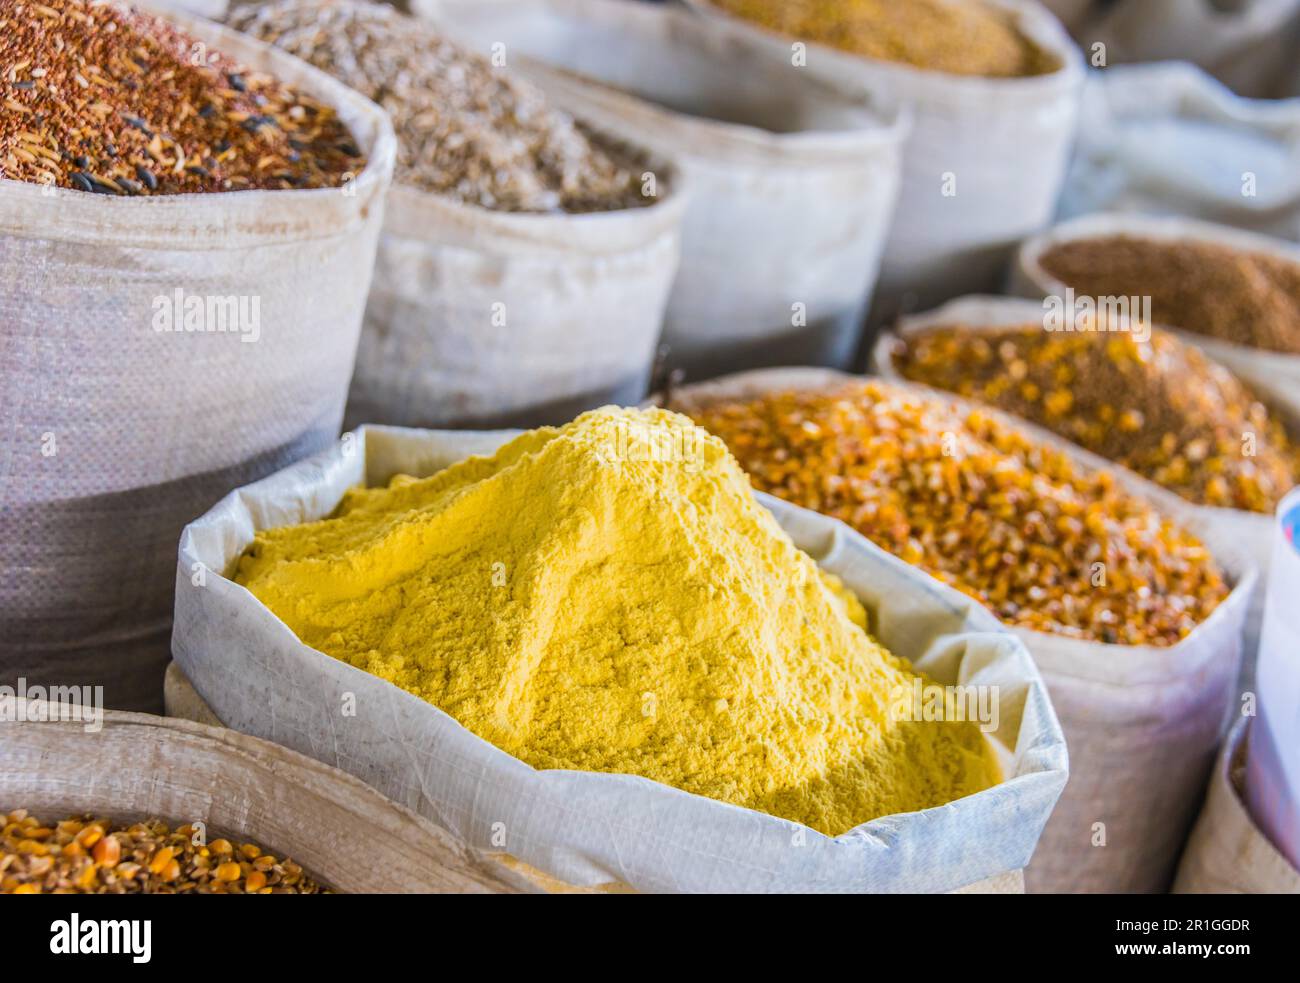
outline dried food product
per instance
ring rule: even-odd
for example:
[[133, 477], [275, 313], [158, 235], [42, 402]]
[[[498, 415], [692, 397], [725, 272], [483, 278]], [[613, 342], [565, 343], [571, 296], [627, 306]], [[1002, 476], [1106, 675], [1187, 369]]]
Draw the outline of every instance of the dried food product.
[[894, 366], [906, 378], [989, 404], [1038, 424], [1165, 487], [1196, 504], [1271, 513], [1300, 475], [1300, 452], [1289, 441], [1280, 423], [1230, 372], [1166, 331], [1152, 330], [1148, 341], [1131, 330], [1109, 331], [1097, 323], [1091, 331], [1047, 332], [1039, 324], [978, 331], [958, 325], [936, 327], [906, 335], [895, 345]]
[[641, 167], [633, 167], [630, 156], [601, 143], [568, 115], [550, 106], [540, 89], [450, 41], [428, 25], [388, 7], [357, 0], [290, 0], [235, 8], [228, 17], [231, 25], [312, 63], [383, 106], [391, 115], [399, 144], [396, 181], [490, 209], [513, 212], [589, 212], [643, 206], [656, 200], [641, 193]]
[[1083, 472], [1061, 451], [1029, 438], [991, 413], [899, 386], [866, 380], [823, 389], [779, 392], [753, 399], [714, 402], [692, 412], [697, 422], [724, 440], [760, 490], [845, 521], [884, 548], [979, 600], [1010, 625], [1113, 644], [1170, 646], [1188, 635], [1229, 593], [1221, 571], [1205, 546], [1144, 502], [1126, 493], [1108, 471]]
[[769, 29], [864, 56], [957, 75], [1011, 77], [1039, 75], [1057, 70], [1059, 63], [1018, 29], [1010, 13], [976, 0], [714, 0], [720, 8]]
[[4, 815], [0, 812], [0, 893], [23, 894], [50, 893], [90, 893], [103, 894], [148, 893], [313, 894], [327, 892], [291, 860], [274, 856], [253, 843], [234, 843], [222, 837], [206, 843], [195, 826], [187, 824], [173, 828], [157, 819], [125, 825], [86, 815], [75, 816], [47, 826], [23, 808]]
[[1081, 295], [1097, 297], [1151, 297], [1151, 318], [1157, 323], [1243, 346], [1300, 355], [1300, 263], [1281, 256], [1243, 250], [1219, 243], [1195, 240], [1167, 241], [1120, 234], [1062, 242], [1046, 250], [1037, 261], [1046, 272]]
[[334, 110], [262, 73], [247, 70], [163, 19], [105, 0], [0, 0], [0, 178], [112, 195], [146, 195], [246, 190], [335, 187], [363, 168], [366, 159]]
[[388, 487], [351, 490], [327, 520], [260, 531], [240, 562], [236, 578], [311, 647], [396, 684], [437, 706], [479, 736], [538, 769], [575, 769], [640, 776], [837, 835], [878, 816], [935, 807], [997, 783], [999, 769], [980, 727], [949, 706], [938, 721], [896, 712], [921, 676], [867, 635], [863, 605], [800, 550], [754, 497], [747, 480], [723, 444], [675, 413], [607, 408], [585, 414], [562, 428], [526, 432], [489, 457], [472, 457], [426, 479], [396, 476]]

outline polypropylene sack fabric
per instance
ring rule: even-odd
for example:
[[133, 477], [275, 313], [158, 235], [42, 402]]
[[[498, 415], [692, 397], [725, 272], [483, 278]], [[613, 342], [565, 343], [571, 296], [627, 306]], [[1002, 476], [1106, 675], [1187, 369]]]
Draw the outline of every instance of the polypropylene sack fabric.
[[897, 195], [902, 141], [907, 127], [897, 108], [876, 107], [830, 88], [753, 37], [723, 20], [698, 18], [685, 9], [612, 0], [421, 0], [420, 13], [485, 57], [503, 45], [508, 66], [539, 84], [553, 101], [572, 113], [681, 165], [691, 189], [683, 231], [682, 263], [672, 289], [664, 321], [665, 369], [682, 368], [688, 378], [703, 378], [724, 370], [778, 364], [848, 365], [854, 356]]
[[678, 264], [680, 227], [686, 199], [680, 176], [668, 165], [656, 165], [658, 200], [650, 206], [599, 213], [551, 215], [495, 212], [402, 185], [391, 190], [348, 403], [346, 426], [375, 422], [403, 425], [489, 426], [558, 424], [598, 404], [639, 400], [649, 382], [668, 292]]
[[[996, 287], [1017, 241], [1045, 226], [1052, 219], [1075, 133], [1079, 95], [1084, 73], [1081, 53], [1059, 22], [1035, 0], [986, 0], [1014, 14], [1019, 30], [1060, 61], [1057, 72], [1025, 78], [990, 78], [953, 75], [862, 57], [812, 42], [806, 43], [806, 70], [828, 84], [882, 103], [895, 99], [912, 112], [912, 128], [904, 147], [901, 187], [870, 314], [872, 323], [885, 323], [904, 310], [923, 309], [957, 295]], [[724, 14], [705, 0], [687, 0], [695, 9], [726, 21], [762, 40], [788, 61], [794, 40]]]
[[[973, 602], [876, 548], [840, 523], [768, 498], [762, 498], [794, 540], [861, 597], [879, 640], [942, 684], [997, 687], [999, 719], [995, 743], [1007, 751], [1004, 783], [934, 809], [876, 819], [833, 839], [785, 820], [694, 795], [640, 777], [560, 770], [538, 771], [475, 736], [438, 709], [391, 684], [309, 648], [247, 591], [219, 574], [230, 569], [258, 529], [320, 518], [356, 483], [383, 483], [396, 472], [425, 475], [473, 453], [488, 453], [511, 437], [508, 433], [425, 432], [366, 427], [328, 451], [232, 494], [187, 528], [180, 543], [174, 654], [198, 692], [228, 726], [280, 743], [351, 772], [392, 798], [480, 847], [504, 851], [558, 879], [580, 886], [617, 881], [645, 891], [946, 891], [1024, 866], [1067, 775], [1066, 747], [1040, 680], [1022, 645]], [[344, 693], [355, 698], [356, 715], [339, 713]]]
[[1293, 240], [1300, 239], [1300, 99], [1281, 101], [1246, 99], [1235, 94], [1211, 76], [1183, 61], [1145, 65], [1115, 66], [1090, 74], [1084, 90], [1077, 141], [1058, 209], [1058, 219], [1105, 211], [1189, 216]]
[[1181, 894], [1300, 894], [1300, 874], [1261, 832], [1243, 803], [1241, 794], [1251, 721], [1245, 718], [1238, 721], [1224, 745], [1210, 780], [1205, 803], [1183, 854], [1173, 892]]
[[[1110, 469], [1130, 493], [1147, 499], [1204, 540], [1234, 586], [1231, 595], [1185, 640], [1169, 648], [1109, 645], [1008, 626], [1024, 643], [1046, 682], [1070, 749], [1070, 779], [1046, 827], [1025, 877], [1028, 892], [1148, 892], [1166, 890], [1216, 750], [1235, 689], [1246, 610], [1258, 576], [1252, 564], [1236, 547], [1232, 537], [1168, 493], [1023, 420], [987, 410], [1073, 458], [1082, 469]], [[861, 377], [805, 370], [744, 373], [681, 390], [678, 401], [753, 397], [763, 392], [828, 386]], [[924, 318], [948, 323], [947, 309], [963, 315], [965, 323], [989, 323], [973, 305], [984, 302], [996, 309], [1026, 303], [993, 297], [959, 300]], [[893, 373], [892, 384], [961, 405], [963, 401], [949, 393], [906, 382]], [[1009, 315], [1014, 324], [1023, 322], [1023, 310]]]
[[[109, 707], [160, 710], [172, 604], [175, 541], [184, 525], [227, 491], [323, 448], [338, 435], [395, 147], [389, 120], [375, 105], [296, 60], [206, 22], [170, 15], [196, 37], [259, 71], [266, 71], [336, 108], [370, 159], [365, 169], [339, 189], [194, 194], [125, 199], [0, 180], [0, 570], [0, 683], [103, 685]], [[240, 332], [156, 330], [155, 313], [172, 305], [179, 291], [182, 297], [231, 298], [244, 303]]]

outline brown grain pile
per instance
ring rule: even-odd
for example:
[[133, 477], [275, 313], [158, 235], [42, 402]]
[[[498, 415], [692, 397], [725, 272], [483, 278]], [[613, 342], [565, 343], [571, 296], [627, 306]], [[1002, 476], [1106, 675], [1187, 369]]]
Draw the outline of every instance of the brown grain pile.
[[987, 331], [954, 326], [937, 327], [901, 338], [894, 353], [894, 364], [904, 377], [986, 403], [1029, 420], [1150, 479], [1194, 503], [1269, 513], [1300, 477], [1300, 456], [1276, 418], [1228, 371], [1169, 333], [1154, 329], [1148, 342], [1127, 331], [1047, 332], [1038, 324]]
[[1065, 242], [1048, 249], [1038, 260], [1045, 271], [1080, 294], [1090, 296], [1151, 296], [1152, 319], [1159, 324], [1250, 347], [1300, 355], [1300, 264], [1267, 254], [1242, 251], [1218, 243], [1191, 241], [1159, 241], [1124, 235], [1116, 235]]
[[641, 170], [566, 115], [550, 106], [540, 89], [447, 40], [431, 27], [390, 7], [351, 0], [287, 0], [233, 9], [229, 24], [312, 63], [383, 106], [392, 118], [399, 145], [395, 181], [489, 209], [512, 212], [589, 212], [644, 206], [655, 200], [641, 194]]
[[333, 110], [262, 74], [250, 72], [160, 18], [101, 0], [0, 0], [0, 178], [111, 195], [142, 195], [339, 186], [347, 173], [360, 171], [366, 160]]
[[1229, 593], [1222, 574], [1205, 545], [1120, 487], [1110, 472], [1084, 473], [1062, 453], [1027, 437], [990, 413], [899, 386], [865, 380], [823, 390], [782, 392], [754, 399], [681, 407], [726, 442], [758, 489], [845, 521], [882, 547], [977, 599], [1008, 624], [1070, 637], [1118, 644], [1168, 646], [1187, 636]]
[[148, 893], [313, 894], [327, 892], [290, 860], [277, 858], [252, 843], [235, 844], [223, 838], [204, 844], [191, 824], [171, 828], [157, 819], [123, 826], [89, 816], [76, 816], [47, 826], [23, 809], [0, 815], [0, 894], [83, 893], [105, 894]]
[[854, 54], [957, 75], [996, 77], [1015, 77], [1045, 74], [1059, 69], [1059, 62], [1020, 32], [1010, 14], [978, 0], [714, 0], [720, 8], [772, 30], [807, 41], [822, 43]]

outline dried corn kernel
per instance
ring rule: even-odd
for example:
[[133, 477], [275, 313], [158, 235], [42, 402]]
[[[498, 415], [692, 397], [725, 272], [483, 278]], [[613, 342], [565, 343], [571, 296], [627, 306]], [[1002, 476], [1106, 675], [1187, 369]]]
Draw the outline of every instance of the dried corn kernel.
[[[173, 830], [157, 819], [116, 828], [106, 820], [77, 816], [47, 828], [21, 809], [7, 816], [0, 814], [0, 893], [245, 893], [319, 893], [324, 889], [302, 873], [302, 868], [288, 860], [281, 861], [254, 844], [242, 844], [240, 854], [256, 858], [249, 862], [226, 861], [215, 868], [205, 855], [209, 849], [193, 844], [193, 827], [185, 824]], [[229, 841], [218, 840], [227, 855], [235, 852]]]
[[880, 545], [982, 602], [1008, 624], [1106, 643], [1171, 645], [1190, 633], [1229, 592], [1217, 564], [1202, 543], [1120, 488], [1110, 472], [1083, 472], [1064, 454], [1028, 437], [994, 414], [922, 392], [876, 382], [856, 382], [826, 390], [778, 393], [752, 400], [679, 407], [725, 441], [759, 489], [841, 519]]
[[[1283, 495], [1300, 480], [1300, 450], [1291, 444], [1278, 421], [1234, 376], [1173, 335], [1154, 329], [1146, 342], [1130, 331], [1046, 332], [1037, 324], [987, 331], [954, 326], [937, 327], [901, 338], [894, 355], [899, 372], [909, 379], [990, 404], [1038, 424], [1165, 487], [1193, 503], [1271, 513]], [[1046, 385], [1064, 367], [1083, 382], [1070, 391], [1058, 389], [1040, 403], [1022, 391], [1007, 390], [996, 385], [1017, 364], [1025, 365], [1028, 381]]]

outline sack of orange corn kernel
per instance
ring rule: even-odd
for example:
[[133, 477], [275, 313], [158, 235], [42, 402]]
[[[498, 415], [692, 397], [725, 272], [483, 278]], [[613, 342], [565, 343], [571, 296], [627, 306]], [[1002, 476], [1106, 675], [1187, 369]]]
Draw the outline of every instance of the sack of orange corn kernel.
[[[1225, 594], [1205, 619], [1173, 645], [1112, 644], [1003, 621], [1006, 628], [1025, 643], [1046, 681], [1071, 751], [1071, 777], [1026, 872], [1027, 890], [1045, 892], [1152, 892], [1166, 889], [1199, 800], [1234, 694], [1247, 604], [1257, 578], [1254, 567], [1223, 530], [1177, 498], [1029, 424], [925, 387], [894, 380], [885, 384], [903, 404], [938, 408], [921, 438], [938, 457], [962, 452], [961, 421], [972, 411], [1025, 438], [1039, 456], [1054, 453], [1058, 474], [1065, 467], [1083, 476], [1108, 471], [1114, 479], [1090, 478], [1090, 485], [1138, 502], [1127, 530], [1133, 533], [1153, 506], [1204, 542], [1223, 576]], [[710, 425], [708, 413], [782, 393], [833, 391], [846, 384], [883, 383], [821, 369], [784, 369], [745, 373], [672, 391], [666, 404]], [[926, 484], [915, 459], [893, 468], [887, 451], [863, 453], [864, 477], [830, 475], [830, 482], [794, 484], [801, 496], [859, 495], [858, 507], [871, 508], [871, 490]], [[759, 489], [774, 491], [789, 470], [816, 460], [819, 419], [791, 408], [789, 417], [809, 436], [806, 446], [786, 448], [786, 461], [771, 466], [750, 447], [733, 447]], [[848, 437], [823, 447], [828, 460], [844, 461], [856, 453]], [[902, 446], [907, 442], [895, 427], [883, 428], [879, 448]], [[1110, 571], [1118, 603], [1136, 592], [1122, 588], [1117, 570]], [[955, 556], [957, 533], [947, 528], [944, 549]], [[1022, 566], [1014, 560], [995, 560], [995, 567]], [[933, 569], [951, 584], [956, 578]], [[1041, 473], [1031, 481], [1052, 481]], [[995, 470], [986, 454], [986, 471]]]
[[[63, 886], [118, 894], [152, 889], [206, 893], [214, 881], [192, 865], [191, 843], [206, 845], [214, 862], [234, 846], [255, 862], [262, 891], [322, 889], [344, 893], [470, 893], [530, 891], [533, 886], [500, 863], [473, 850], [433, 824], [388, 800], [357, 778], [287, 748], [226, 729], [179, 719], [115, 711], [92, 717], [87, 707], [11, 697], [0, 737], [0, 895], [24, 886], [47, 893]], [[88, 867], [72, 852], [63, 852], [42, 871], [4, 863], [11, 848], [21, 853], [25, 826], [41, 830], [40, 842], [51, 843], [94, 824], [99, 819], [119, 843], [121, 866]], [[170, 842], [179, 867], [175, 872], [127, 870], [131, 845], [140, 846]], [[258, 891], [247, 864], [223, 887], [232, 894]], [[166, 835], [151, 820], [166, 824]]]
[[[793, 542], [861, 599], [875, 638], [943, 686], [962, 686], [990, 698], [989, 738], [1001, 761], [1002, 781], [939, 806], [880, 816], [833, 837], [794, 821], [631, 774], [532, 766], [479, 736], [435, 705], [379, 677], [308, 646], [246, 587], [227, 578], [259, 532], [328, 516], [355, 485], [386, 486], [395, 475], [431, 476], [471, 455], [492, 454], [516, 435], [508, 432], [457, 432], [365, 427], [326, 452], [233, 493], [188, 527], [179, 546], [174, 654], [200, 696], [226, 725], [285, 745], [356, 774], [387, 795], [484, 850], [503, 850], [543, 873], [579, 887], [616, 882], [644, 891], [949, 891], [1016, 871], [1027, 862], [1067, 775], [1064, 740], [1025, 647], [969, 598], [935, 583], [833, 520], [767, 497], [759, 498]], [[668, 490], [649, 491], [633, 480], [625, 507], [652, 515]], [[712, 487], [750, 495], [720, 456], [698, 480], [727, 477]], [[598, 728], [620, 728], [623, 714], [597, 715], [590, 754], [603, 750]], [[544, 561], [558, 582], [579, 590], [559, 558]], [[708, 574], [691, 575], [691, 596], [712, 596]], [[615, 518], [604, 513], [597, 526], [621, 544]], [[603, 589], [625, 573], [612, 561], [600, 575]], [[456, 613], [424, 611], [452, 632]], [[468, 651], [489, 643], [476, 634], [461, 646]], [[576, 688], [595, 691], [604, 683], [588, 679]], [[399, 661], [414, 655], [403, 649], [387, 653]], [[762, 516], [764, 537], [778, 533]], [[509, 514], [491, 523], [523, 521]]]
[[[1217, 350], [1205, 347], [1197, 336], [1160, 328], [1167, 340], [1156, 340], [1163, 357], [1150, 371], [1150, 379], [1164, 383], [1145, 415], [1165, 419], [1181, 405], [1186, 413], [1203, 408], [1207, 420], [1196, 436], [1225, 450], [1221, 461], [1208, 459], [1176, 470], [1139, 443], [1136, 452], [1118, 442], [1117, 431], [1125, 422], [1117, 409], [1115, 418], [1096, 422], [1106, 433], [1080, 431], [1079, 439], [1098, 449], [1120, 446], [1133, 457], [1131, 467], [1157, 483], [1150, 488], [1188, 506], [1248, 555], [1260, 570], [1261, 582], [1251, 599], [1246, 624], [1242, 688], [1253, 686], [1253, 670], [1263, 612], [1267, 572], [1272, 559], [1272, 509], [1300, 475], [1300, 388], [1283, 400], [1227, 365], [1235, 380], [1217, 363]], [[1045, 303], [1015, 298], [973, 296], [958, 299], [929, 312], [901, 320], [894, 334], [883, 334], [874, 345], [872, 365], [885, 378], [911, 377], [916, 382], [919, 370], [908, 369], [903, 361], [909, 340], [941, 327], [960, 327], [979, 332], [998, 332], [1014, 326], [1047, 325]], [[1098, 394], [1114, 394], [1116, 402], [1135, 403], [1134, 380], [1096, 379], [1074, 379], [1062, 388], [1073, 402], [1096, 404]], [[1025, 406], [1038, 405], [1053, 393], [1036, 394], [1036, 401], [1026, 402], [1009, 389], [997, 398], [1000, 408], [1028, 416]], [[1229, 402], [1235, 402], [1243, 418], [1236, 433], [1228, 433]], [[1213, 471], [1226, 471], [1234, 480], [1230, 483], [1206, 477]], [[1172, 444], [1176, 461], [1194, 441]], [[1188, 345], [1203, 349], [1209, 361], [1202, 365]], [[1253, 395], [1264, 399], [1269, 407], [1247, 405]], [[1072, 424], [1062, 423], [1050, 427], [1059, 435]], [[945, 380], [957, 377], [955, 372], [939, 368]], [[1189, 385], [1192, 373], [1200, 372], [1204, 378]], [[1139, 415], [1133, 425], [1138, 433], [1145, 418]], [[1249, 434], [1250, 458], [1242, 452]], [[1263, 352], [1248, 352], [1248, 358], [1261, 359]], [[1114, 464], [1098, 455], [1096, 464]], [[1158, 372], [1165, 371], [1171, 378], [1160, 380]], [[1135, 342], [1148, 334], [1130, 335]], [[1249, 467], [1234, 466], [1248, 459]], [[1080, 339], [1081, 332], [1065, 334]], [[1268, 352], [1269, 358], [1287, 358]]]
[[[165, 15], [189, 37], [127, 16], [115, 6], [51, 0], [43, 13], [5, 9], [11, 44], [30, 45], [41, 71], [0, 108], [0, 143], [9, 144], [14, 125], [41, 144], [26, 171], [0, 163], [0, 482], [0, 683], [104, 686], [106, 705], [121, 709], [160, 710], [172, 610], [172, 552], [183, 524], [232, 485], [255, 479], [328, 444], [339, 432], [395, 154], [393, 131], [382, 109], [295, 59], [198, 18]], [[36, 125], [26, 105], [75, 107], [92, 118], [109, 103], [83, 104], [72, 53], [101, 50], [114, 36], [134, 50], [98, 67], [117, 124], [88, 126], [69, 109]], [[336, 145], [348, 159], [366, 162], [324, 181], [279, 167], [310, 167], [317, 133], [340, 133], [340, 122], [356, 146]], [[65, 166], [88, 169], [55, 174], [52, 144], [80, 140]], [[64, 56], [39, 51], [35, 38], [57, 41]], [[136, 85], [137, 59], [149, 65], [147, 86]], [[249, 146], [269, 151], [243, 168]]]

